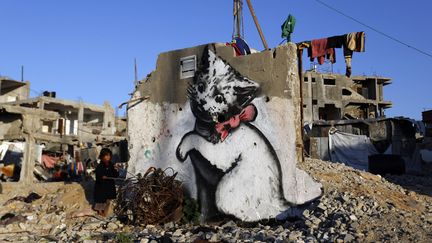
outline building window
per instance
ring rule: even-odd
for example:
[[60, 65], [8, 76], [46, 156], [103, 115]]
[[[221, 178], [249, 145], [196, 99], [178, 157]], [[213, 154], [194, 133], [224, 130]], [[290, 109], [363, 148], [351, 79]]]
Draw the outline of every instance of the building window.
[[196, 69], [196, 55], [191, 56], [180, 58], [180, 79], [182, 79], [194, 77]]
[[336, 79], [324, 79], [324, 85], [336, 85], [335, 80]]
[[342, 89], [342, 95], [345, 96], [349, 96], [353, 93], [352, 92], [346, 89]]
[[337, 108], [334, 104], [325, 104], [325, 106], [320, 108], [319, 109], [319, 119], [322, 120], [337, 120], [341, 119], [341, 109]]

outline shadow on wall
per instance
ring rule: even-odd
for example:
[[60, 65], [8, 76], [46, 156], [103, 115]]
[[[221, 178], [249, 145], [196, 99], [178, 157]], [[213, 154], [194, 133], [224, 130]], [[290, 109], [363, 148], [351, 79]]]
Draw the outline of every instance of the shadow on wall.
[[[85, 198], [88, 203], [88, 204], [93, 205], [94, 201], [94, 188], [95, 180], [90, 176], [86, 176], [83, 180], [79, 182], [80, 185], [83, 189], [85, 193]], [[69, 182], [65, 182], [66, 185]]]

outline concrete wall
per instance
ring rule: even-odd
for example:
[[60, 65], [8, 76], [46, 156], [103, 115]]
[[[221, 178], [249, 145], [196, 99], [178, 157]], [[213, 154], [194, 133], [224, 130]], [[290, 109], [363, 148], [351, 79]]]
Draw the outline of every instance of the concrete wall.
[[4, 79], [0, 77], [0, 103], [11, 102], [19, 100], [24, 100], [29, 98], [30, 84], [29, 82], [21, 82], [13, 80], [5, 79]]
[[[302, 160], [299, 85], [296, 50], [295, 45], [289, 44], [267, 51], [246, 56], [234, 57], [233, 49], [220, 44], [209, 44], [160, 54], [157, 61], [157, 69], [137, 87], [132, 98], [128, 108], [128, 131], [130, 151], [129, 172], [134, 174], [143, 173], [151, 166], [163, 168], [171, 167], [178, 172], [188, 193], [200, 201], [203, 220], [219, 214], [229, 214], [246, 221], [253, 221], [274, 217], [288, 208], [290, 204], [301, 204], [314, 199], [321, 194], [321, 185], [304, 172], [296, 168], [296, 163]], [[194, 78], [180, 79], [180, 58], [196, 55], [197, 63], [197, 71]]]
[[0, 112], [1, 119], [0, 120], [0, 140], [2, 140], [9, 135], [17, 134], [21, 132], [22, 126], [22, 119], [21, 115], [8, 113], [4, 112]]

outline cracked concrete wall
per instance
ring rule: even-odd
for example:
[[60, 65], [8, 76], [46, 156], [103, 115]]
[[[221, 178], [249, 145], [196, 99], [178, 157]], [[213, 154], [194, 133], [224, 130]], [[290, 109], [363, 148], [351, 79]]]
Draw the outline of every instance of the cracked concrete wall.
[[22, 123], [22, 119], [21, 115], [16, 114], [4, 113], [0, 113], [1, 118], [0, 121], [0, 140], [1, 140], [5, 139], [5, 137], [16, 134], [20, 134], [21, 133]]
[[[293, 118], [296, 134], [296, 154], [298, 162], [302, 160], [301, 135], [302, 127], [300, 123], [300, 105], [299, 86], [298, 77], [296, 51], [293, 45], [284, 45], [272, 50], [265, 51], [257, 54], [235, 57], [232, 48], [223, 44], [215, 44], [217, 53], [228, 62], [243, 75], [259, 82], [261, 91], [264, 94], [268, 97], [285, 97], [293, 101], [294, 110]], [[157, 60], [156, 70], [150, 74], [150, 81], [141, 83], [135, 92], [140, 92], [133, 97], [149, 97], [148, 101], [155, 102], [164, 102], [182, 104], [187, 102], [187, 87], [192, 78], [179, 80], [180, 67], [179, 62], [180, 58], [193, 55], [197, 55], [197, 63], [200, 63], [200, 58], [204, 49], [208, 45], [202, 45], [196, 47], [161, 53]]]
[[[296, 163], [302, 162], [302, 142], [301, 137], [302, 125], [300, 119], [300, 95], [297, 63], [296, 46], [290, 43], [271, 50], [245, 56], [235, 57], [233, 49], [222, 44], [212, 44], [163, 53], [159, 55], [156, 68], [145, 81], [141, 82], [133, 94], [131, 101], [148, 96], [149, 99], [131, 102], [128, 106], [128, 131], [130, 151], [129, 172], [134, 174], [143, 173], [151, 166], [163, 168], [171, 167], [177, 171], [187, 190], [192, 197], [200, 199], [203, 216], [211, 214], [212, 203], [207, 201], [214, 200], [219, 212], [233, 215], [245, 221], [252, 221], [272, 217], [289, 207], [289, 203], [300, 204], [318, 197], [321, 193], [321, 186], [303, 171], [296, 168]], [[260, 88], [250, 103], [254, 106], [257, 114], [255, 120], [247, 122], [246, 126], [241, 124], [227, 136], [226, 141], [210, 142], [202, 135], [197, 136], [199, 119], [192, 109], [187, 96], [189, 84], [194, 82], [193, 78], [180, 79], [180, 58], [196, 55], [198, 66], [208, 58], [207, 76], [209, 84], [216, 79], [237, 79], [237, 90], [241, 90], [242, 81]], [[217, 174], [222, 175], [215, 181], [210, 182], [208, 178], [202, 178], [202, 173], [209, 176]], [[271, 185], [281, 185], [280, 197], [271, 199], [280, 190], [276, 187], [267, 188]], [[237, 200], [233, 201], [231, 193], [236, 192]], [[195, 157], [203, 156], [207, 162], [197, 163], [203, 159]], [[197, 75], [203, 75], [204, 71], [199, 68]], [[219, 83], [226, 82], [224, 87], [232, 85], [226, 80]], [[208, 174], [202, 172], [208, 169], [212, 172]], [[213, 188], [205, 192], [203, 187]], [[214, 101], [207, 97], [209, 104]], [[206, 168], [199, 167], [209, 163]], [[239, 73], [234, 75], [232, 69]], [[266, 168], [274, 168], [268, 172]], [[205, 55], [208, 49], [212, 51]], [[193, 150], [199, 151], [199, 156]]]

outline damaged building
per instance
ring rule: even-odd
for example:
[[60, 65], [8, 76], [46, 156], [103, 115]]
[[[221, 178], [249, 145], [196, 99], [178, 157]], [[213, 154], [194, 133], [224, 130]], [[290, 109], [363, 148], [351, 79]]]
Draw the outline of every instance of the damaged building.
[[[68, 100], [59, 99], [55, 97], [55, 92], [44, 92], [44, 96], [28, 98], [29, 83], [3, 79], [2, 84], [6, 83], [9, 85], [2, 85], [2, 95], [0, 99], [7, 102], [0, 103], [0, 166], [2, 170], [2, 179], [10, 181], [32, 182], [37, 178], [44, 181], [74, 179], [85, 173], [97, 159], [98, 152], [102, 146], [110, 146], [114, 153], [114, 162], [127, 162], [127, 143], [124, 136], [124, 121], [115, 117], [115, 111], [107, 101], [103, 106]], [[118, 132], [117, 125], [122, 128]]]
[[392, 83], [390, 78], [371, 76], [356, 76], [346, 77], [345, 75], [330, 73], [321, 73], [313, 71], [308, 71], [303, 73], [303, 104], [304, 122], [310, 122], [320, 120], [362, 119], [385, 117], [385, 110], [391, 107], [393, 103], [384, 100], [384, 87]]
[[107, 138], [103, 135], [114, 136], [116, 132], [116, 126], [115, 111], [108, 102], [105, 102], [103, 106], [89, 104], [81, 102], [59, 99], [54, 97], [44, 96], [40, 96], [35, 98], [6, 103], [4, 104], [10, 105], [56, 112], [62, 117], [55, 121], [44, 121], [41, 128], [43, 133], [53, 135], [58, 135], [82, 142], [88, 142], [101, 140]]
[[0, 76], [0, 103], [17, 101], [20, 100], [24, 100], [29, 98], [30, 84], [29, 82], [23, 82], [14, 80], [8, 77]]
[[[353, 32], [346, 34], [296, 43], [301, 54], [306, 49], [313, 68], [302, 73], [302, 108], [303, 112], [305, 152], [313, 158], [338, 162], [342, 162], [355, 168], [381, 174], [390, 173], [402, 174], [406, 172], [417, 173], [422, 172], [422, 162], [419, 158], [419, 145], [416, 140], [422, 136], [422, 123], [403, 117], [387, 118], [384, 111], [392, 106], [392, 102], [384, 100], [384, 87], [392, 83], [390, 78], [375, 76], [352, 76], [352, 65], [353, 52], [365, 52], [365, 32]], [[326, 63], [332, 64], [336, 62], [336, 51], [339, 47], [343, 50], [346, 67], [345, 75], [330, 73], [321, 73], [317, 71], [315, 59], [320, 66]]]
[[371, 76], [354, 76], [348, 77], [344, 75], [329, 73], [319, 73], [315, 71], [305, 71], [303, 75], [303, 111], [305, 127], [305, 151], [313, 158], [338, 162], [342, 162], [355, 168], [373, 172], [374, 168], [369, 168], [375, 157], [379, 157], [379, 163], [386, 164], [388, 168], [387, 172], [404, 173], [417, 173], [423, 169], [417, 157], [417, 123], [413, 120], [401, 117], [389, 118], [385, 117], [385, 110], [391, 107], [393, 103], [384, 99], [384, 87], [392, 83], [390, 78]]

